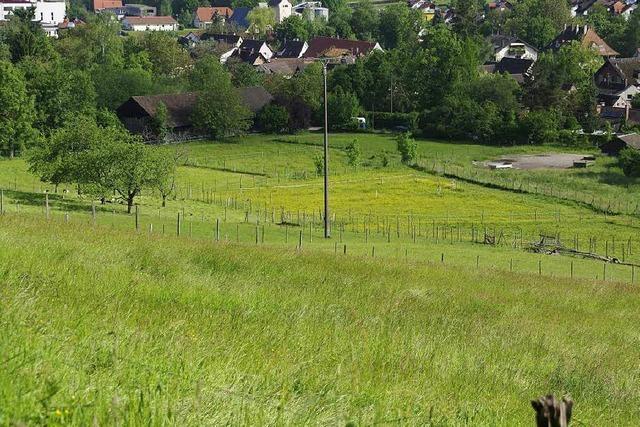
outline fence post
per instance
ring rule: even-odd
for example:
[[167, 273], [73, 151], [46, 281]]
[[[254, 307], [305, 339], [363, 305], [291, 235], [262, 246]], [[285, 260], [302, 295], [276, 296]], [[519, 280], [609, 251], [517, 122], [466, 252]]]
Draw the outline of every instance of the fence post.
[[180, 212], [178, 212], [177, 217], [177, 221], [176, 230], [177, 236], [180, 236], [181, 232], [181, 219]]
[[93, 225], [96, 225], [96, 212], [95, 203], [96, 202], [92, 201], [92, 219]]
[[551, 426], [564, 427], [568, 427], [572, 414], [573, 401], [569, 398], [563, 398], [561, 401], [557, 399], [552, 395], [548, 395], [531, 401], [532, 406], [536, 413], [536, 423], [537, 427], [546, 427]]
[[216, 220], [216, 241], [219, 241], [220, 239], [220, 220], [218, 217]]
[[45, 193], [45, 216], [48, 221], [49, 218], [49, 202], [48, 193]]
[[4, 190], [2, 189], [0, 189], [0, 215], [3, 215], [4, 213]]
[[136, 232], [139, 231], [139, 208], [137, 204], [135, 207], [135, 226]]

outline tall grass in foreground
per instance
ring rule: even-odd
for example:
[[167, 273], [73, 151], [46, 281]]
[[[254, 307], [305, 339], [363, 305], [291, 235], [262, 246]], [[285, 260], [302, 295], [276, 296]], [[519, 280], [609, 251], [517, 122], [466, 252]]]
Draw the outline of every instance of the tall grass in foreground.
[[7, 216], [0, 220], [0, 424], [114, 424], [127, 425], [314, 424], [503, 425], [531, 425], [534, 417], [528, 400], [543, 393], [571, 394], [576, 402], [574, 422], [578, 425], [634, 425], [640, 415], [640, 394], [636, 381], [640, 374], [639, 291], [631, 286], [541, 278], [503, 273], [482, 274], [465, 269], [336, 257], [327, 255], [269, 251], [244, 245], [223, 244], [130, 234]]

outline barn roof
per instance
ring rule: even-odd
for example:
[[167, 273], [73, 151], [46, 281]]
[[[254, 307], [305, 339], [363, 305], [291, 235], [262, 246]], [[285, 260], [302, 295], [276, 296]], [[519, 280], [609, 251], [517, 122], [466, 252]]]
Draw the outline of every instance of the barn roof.
[[[118, 115], [126, 117], [130, 114], [132, 110], [138, 110], [144, 116], [153, 117], [156, 113], [158, 106], [162, 103], [166, 106], [168, 115], [168, 124], [172, 127], [183, 127], [192, 125], [191, 117], [197, 101], [198, 92], [188, 92], [179, 94], [169, 94], [138, 96], [133, 96], [117, 109]], [[258, 111], [273, 100], [273, 96], [262, 87], [246, 87], [238, 89], [239, 94], [244, 104], [254, 113]]]

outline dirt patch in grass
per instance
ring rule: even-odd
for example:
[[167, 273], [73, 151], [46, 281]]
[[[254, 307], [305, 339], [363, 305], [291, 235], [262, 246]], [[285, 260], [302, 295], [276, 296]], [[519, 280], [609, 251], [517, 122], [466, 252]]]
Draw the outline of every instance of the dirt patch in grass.
[[588, 154], [562, 153], [549, 153], [547, 154], [529, 154], [505, 156], [498, 159], [484, 162], [485, 167], [494, 167], [497, 165], [510, 165], [515, 169], [522, 169], [526, 170], [552, 168], [553, 169], [565, 169], [574, 167], [574, 162], [586, 159], [594, 159]]

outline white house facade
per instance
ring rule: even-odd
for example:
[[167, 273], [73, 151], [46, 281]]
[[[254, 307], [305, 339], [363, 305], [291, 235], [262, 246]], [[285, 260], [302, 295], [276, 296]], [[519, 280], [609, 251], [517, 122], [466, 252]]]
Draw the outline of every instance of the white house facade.
[[287, 18], [291, 16], [293, 12], [292, 9], [292, 4], [287, 0], [270, 0], [268, 4], [270, 8], [274, 11], [276, 23], [281, 23]]
[[57, 36], [57, 26], [64, 21], [66, 14], [66, 4], [65, 0], [59, 1], [31, 0], [12, 0], [6, 1], [0, 0], [0, 21], [8, 20], [13, 14], [15, 10], [32, 8], [35, 8], [34, 21], [40, 22], [44, 31], [50, 36]]
[[131, 16], [129, 17], [125, 17], [122, 21], [123, 29], [130, 31], [178, 31], [178, 23], [172, 16], [157, 16], [135, 17]]

